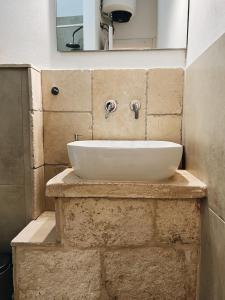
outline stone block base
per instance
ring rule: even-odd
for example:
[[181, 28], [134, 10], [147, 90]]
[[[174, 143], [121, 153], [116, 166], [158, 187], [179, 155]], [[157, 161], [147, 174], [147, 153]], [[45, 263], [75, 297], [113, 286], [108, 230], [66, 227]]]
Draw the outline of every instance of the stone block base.
[[[69, 243], [62, 244], [56, 241], [55, 218], [54, 212], [46, 212], [36, 220], [31, 222], [12, 242], [14, 258], [14, 276], [15, 300], [85, 300], [172, 300], [177, 299], [194, 300], [196, 296], [197, 273], [199, 254], [199, 246], [198, 239], [184, 243], [180, 240], [176, 241], [164, 238], [160, 240], [156, 235], [156, 230], [145, 232], [144, 236], [149, 239], [145, 245], [135, 245], [144, 228], [141, 219], [139, 225], [134, 213], [135, 210], [138, 216], [149, 223], [148, 229], [154, 228], [156, 224], [155, 219], [151, 219], [152, 214], [159, 217], [159, 214], [155, 214], [158, 205], [151, 205], [146, 202], [139, 201], [125, 202], [123, 208], [123, 201], [113, 201], [112, 206], [107, 206], [109, 200], [95, 203], [99, 200], [89, 200], [94, 201], [90, 207], [89, 215], [93, 218], [93, 222], [98, 221], [98, 226], [93, 226], [89, 240], [94, 234], [94, 228], [96, 228], [96, 241], [84, 248]], [[122, 223], [114, 228], [119, 238], [115, 244], [96, 244], [97, 240], [102, 241], [99, 237], [97, 230], [101, 224], [105, 229], [113, 230], [105, 220], [111, 215], [113, 221], [118, 216], [118, 224], [124, 219], [128, 224]], [[122, 234], [122, 224], [125, 230], [136, 233], [130, 239]], [[77, 212], [87, 213], [82, 199], [82, 205], [77, 208]], [[194, 209], [193, 199], [190, 203], [190, 208]], [[112, 235], [110, 240], [115, 241], [116, 236]], [[132, 213], [134, 217], [134, 224], [132, 227]], [[170, 218], [173, 224], [177, 218]], [[75, 221], [72, 217], [71, 229]], [[87, 222], [87, 230], [91, 228]], [[171, 227], [165, 227], [166, 232]], [[176, 228], [172, 226], [172, 233]], [[82, 219], [86, 222], [86, 218]]]
[[67, 250], [59, 248], [51, 248], [21, 247], [16, 247], [15, 252], [16, 267], [15, 280], [16, 299], [32, 300], [36, 299], [45, 300], [49, 299], [53, 300], [85, 299], [96, 300], [101, 299], [101, 273], [100, 255], [98, 250], [88, 250], [84, 251], [74, 250]]

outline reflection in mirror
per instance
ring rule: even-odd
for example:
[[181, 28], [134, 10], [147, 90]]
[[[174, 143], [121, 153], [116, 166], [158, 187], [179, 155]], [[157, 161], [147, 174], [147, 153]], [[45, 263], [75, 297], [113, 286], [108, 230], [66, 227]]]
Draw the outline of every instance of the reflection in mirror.
[[163, 49], [186, 48], [188, 17], [188, 0], [94, 0], [57, 0], [57, 19], [56, 17], [57, 45], [58, 51], [71, 52], [71, 51], [110, 50], [159, 49]]

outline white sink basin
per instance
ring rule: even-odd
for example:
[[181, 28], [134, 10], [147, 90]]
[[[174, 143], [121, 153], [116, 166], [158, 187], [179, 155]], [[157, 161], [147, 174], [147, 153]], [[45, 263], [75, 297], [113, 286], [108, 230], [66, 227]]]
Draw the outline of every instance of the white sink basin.
[[81, 178], [85, 179], [96, 180], [131, 181], [159, 181], [173, 176], [180, 163], [182, 155], [183, 149], [182, 145], [165, 141], [111, 141], [96, 141], [78, 141], [67, 144], [69, 157], [71, 163], [76, 175]]

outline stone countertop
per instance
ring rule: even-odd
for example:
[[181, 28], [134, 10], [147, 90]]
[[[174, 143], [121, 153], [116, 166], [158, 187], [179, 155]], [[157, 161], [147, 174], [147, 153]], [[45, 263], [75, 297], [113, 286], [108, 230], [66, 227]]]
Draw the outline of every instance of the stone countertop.
[[156, 183], [146, 182], [140, 181], [136, 182], [130, 181], [115, 181], [85, 180], [77, 177], [71, 168], [69, 168], [48, 181], [46, 188], [46, 195], [49, 197], [62, 198], [66, 197], [73, 198], [127, 198], [164, 199], [198, 199], [206, 197], [207, 189], [206, 185], [187, 171], [183, 170], [178, 170], [174, 176], [167, 180]]

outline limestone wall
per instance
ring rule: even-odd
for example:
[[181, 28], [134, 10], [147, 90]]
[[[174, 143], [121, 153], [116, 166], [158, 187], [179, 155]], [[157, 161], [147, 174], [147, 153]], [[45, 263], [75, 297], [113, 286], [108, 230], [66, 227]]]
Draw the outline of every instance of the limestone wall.
[[[195, 299], [196, 295], [199, 256], [200, 216], [198, 199], [127, 199], [93, 198], [62, 198], [57, 200], [56, 220], [57, 234], [55, 241], [50, 244], [46, 232], [48, 225], [44, 224], [38, 226], [39, 233], [28, 234], [33, 237], [30, 242], [22, 243], [18, 240], [14, 242], [15, 278], [16, 300], [27, 299], [53, 299], [60, 300], [64, 299], [129, 300]], [[40, 236], [41, 244], [37, 238], [40, 234], [40, 230], [44, 231], [45, 241]]]
[[43, 120], [42, 103], [41, 80], [41, 73], [29, 65], [23, 65], [0, 65], [0, 81], [1, 85], [0, 92], [0, 142], [1, 146], [0, 151], [0, 253], [6, 253], [11, 251], [10, 242], [31, 219], [36, 218], [41, 214], [44, 208], [44, 166], [43, 143]]

